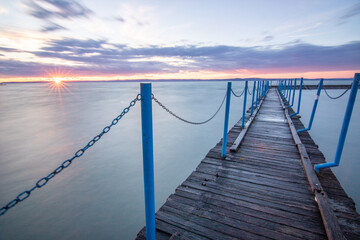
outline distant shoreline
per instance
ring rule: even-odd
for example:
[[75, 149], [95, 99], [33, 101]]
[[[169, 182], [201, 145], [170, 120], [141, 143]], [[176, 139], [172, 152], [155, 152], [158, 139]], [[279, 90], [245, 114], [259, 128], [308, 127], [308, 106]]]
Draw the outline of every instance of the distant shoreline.
[[[97, 80], [93, 81], [89, 80], [84, 80], [66, 81], [64, 82], [75, 83], [97, 83], [126, 82], [179, 82], [214, 82], [235, 81], [256, 81], [263, 80], [274, 81], [283, 80], [287, 80], [290, 78], [234, 78], [232, 79], [158, 79], [152, 80], [148, 79], [130, 80]], [[21, 83], [50, 83], [53, 81], [19, 81], [13, 82], [9, 81], [11, 82], [0, 82], [0, 85], [6, 84]], [[349, 81], [353, 79], [354, 78], [331, 78], [329, 79], [323, 79], [327, 81], [329, 80], [334, 81]], [[320, 78], [310, 79], [306, 78], [306, 80], [304, 77], [304, 81], [313, 81], [320, 80]], [[299, 80], [299, 78], [296, 79]]]

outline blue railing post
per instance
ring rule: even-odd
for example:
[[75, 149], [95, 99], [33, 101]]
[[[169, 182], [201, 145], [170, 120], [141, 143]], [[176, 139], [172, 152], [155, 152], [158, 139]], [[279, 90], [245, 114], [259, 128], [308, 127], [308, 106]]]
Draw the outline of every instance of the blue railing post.
[[232, 83], [230, 82], [229, 81], [227, 85], [226, 102], [225, 114], [224, 129], [223, 137], [222, 154], [223, 159], [226, 155], [227, 139], [228, 123], [229, 119], [230, 103], [231, 91], [231, 87]]
[[259, 96], [259, 90], [260, 86], [259, 85], [259, 81], [257, 81], [257, 85], [256, 96], [256, 108], [258, 106]]
[[298, 104], [297, 112], [290, 115], [290, 117], [294, 117], [292, 116], [299, 114], [300, 110], [301, 102], [302, 90], [303, 82], [303, 78], [301, 78], [300, 85], [299, 93]]
[[255, 93], [256, 83], [257, 82], [253, 81], [253, 87], [252, 98], [251, 111], [251, 115], [253, 115], [253, 111], [254, 103]]
[[292, 103], [290, 105], [290, 100], [289, 98], [289, 102], [290, 106], [289, 104], [286, 108], [289, 108], [293, 106], [294, 102], [295, 95], [296, 89], [296, 84], [297, 80], [295, 78], [293, 88]]
[[141, 93], [141, 113], [142, 135], [143, 162], [144, 189], [145, 199], [146, 230], [147, 239], [151, 240], [155, 240], [155, 211], [154, 176], [153, 149], [153, 140], [152, 107], [152, 98], [151, 83], [140, 83]]
[[305, 131], [311, 130], [312, 125], [314, 117], [316, 110], [320, 95], [323, 83], [323, 80], [325, 79], [321, 79], [318, 87], [317, 93], [316, 95], [314, 104], [312, 112], [310, 119], [309, 126], [308, 128], [298, 130], [297, 132], [299, 133]]
[[244, 97], [243, 106], [242, 124], [242, 128], [244, 128], [245, 122], [246, 105], [247, 96], [248, 86], [248, 81], [245, 81]]
[[289, 86], [289, 90], [286, 98], [287, 100], [287, 101], [283, 103], [285, 104], [287, 103], [290, 104], [290, 98], [291, 94], [292, 90], [291, 92], [292, 84], [293, 80], [291, 78]]
[[349, 98], [344, 118], [340, 135], [339, 139], [335, 156], [334, 162], [319, 164], [315, 165], [314, 170], [319, 173], [319, 169], [324, 168], [339, 166], [344, 145], [351, 117], [357, 93], [359, 87], [360, 73], [356, 73], [354, 77], [354, 78]]

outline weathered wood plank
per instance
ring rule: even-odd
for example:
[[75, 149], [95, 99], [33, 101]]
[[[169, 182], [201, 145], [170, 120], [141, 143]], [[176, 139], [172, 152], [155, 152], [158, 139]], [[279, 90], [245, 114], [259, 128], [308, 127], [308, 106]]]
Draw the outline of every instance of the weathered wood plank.
[[[325, 170], [316, 182], [316, 176], [309, 172], [315, 162], [325, 162], [324, 157], [308, 133], [294, 135], [297, 129], [303, 127], [299, 119], [289, 119], [289, 113], [294, 112], [291, 108], [284, 110], [275, 90], [271, 89], [253, 118], [248, 119], [246, 130], [241, 128], [241, 120], [228, 132], [227, 154], [226, 158], [221, 158], [222, 141], [215, 145], [208, 153], [195, 170], [176, 190], [156, 214], [156, 227], [157, 239], [295, 239], [341, 239], [343, 232], [348, 239], [356, 239], [360, 234], [360, 230], [356, 230], [354, 226], [360, 226], [360, 219], [357, 214], [352, 200], [348, 198], [331, 170]], [[331, 216], [335, 210], [340, 230], [336, 226], [336, 221], [328, 221], [325, 216]], [[138, 239], [145, 239], [145, 229], [139, 232]], [[239, 144], [235, 151], [229, 151], [234, 144]], [[321, 186], [326, 187], [326, 195]]]

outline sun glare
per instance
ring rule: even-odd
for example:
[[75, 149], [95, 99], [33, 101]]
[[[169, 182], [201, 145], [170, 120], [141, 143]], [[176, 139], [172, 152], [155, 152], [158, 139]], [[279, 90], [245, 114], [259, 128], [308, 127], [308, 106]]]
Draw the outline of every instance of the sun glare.
[[62, 79], [58, 77], [54, 77], [53, 80], [55, 84], [60, 84], [62, 81]]

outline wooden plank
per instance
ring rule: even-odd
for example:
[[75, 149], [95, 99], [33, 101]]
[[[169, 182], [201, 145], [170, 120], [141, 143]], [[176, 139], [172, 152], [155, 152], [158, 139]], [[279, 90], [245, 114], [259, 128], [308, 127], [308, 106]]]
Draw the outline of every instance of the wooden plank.
[[262, 99], [259, 104], [258, 106], [253, 113], [253, 114], [246, 123], [244, 127], [241, 132], [232, 145], [230, 149], [230, 151], [237, 151], [249, 128], [253, 122], [264, 100]]
[[[356, 212], [353, 201], [348, 197], [332, 172], [327, 169], [321, 172], [321, 182], [314, 172], [312, 164], [325, 161], [324, 157], [308, 133], [297, 135], [296, 130], [304, 126], [299, 119], [290, 119], [289, 114], [293, 112], [291, 108], [283, 110], [277, 91], [271, 89], [256, 111], [256, 117], [247, 118], [246, 128], [242, 129], [240, 119], [228, 133], [227, 154], [226, 158], [221, 158], [222, 141], [215, 145], [201, 162], [196, 169], [176, 190], [156, 214], [156, 232], [159, 239], [295, 239], [342, 239], [342, 231], [348, 239], [357, 239], [360, 233], [354, 226], [360, 226], [360, 219]], [[138, 234], [138, 239], [145, 239], [144, 229]], [[239, 144], [237, 151], [229, 151], [235, 144]], [[335, 216], [335, 220], [328, 221], [331, 215]], [[326, 195], [322, 186], [327, 187]]]
[[322, 220], [329, 240], [330, 239], [345, 239], [341, 229], [337, 218], [329, 203], [328, 198], [326, 194], [323, 190], [320, 182], [314, 170], [309, 157], [306, 150], [299, 137], [292, 121], [288, 114], [288, 112], [286, 109], [285, 113], [291, 132], [294, 141], [298, 148], [301, 159], [308, 181], [313, 192], [315, 196], [315, 199], [319, 207], [321, 214]]

